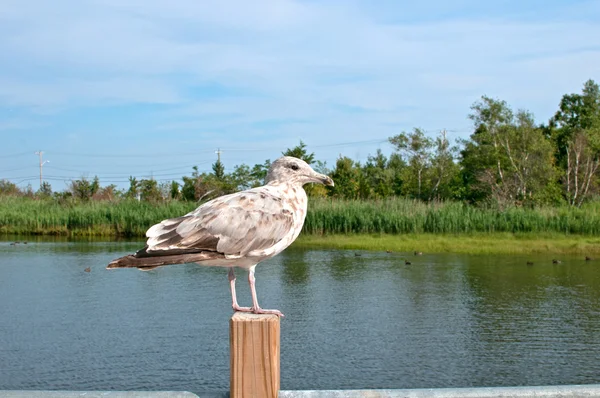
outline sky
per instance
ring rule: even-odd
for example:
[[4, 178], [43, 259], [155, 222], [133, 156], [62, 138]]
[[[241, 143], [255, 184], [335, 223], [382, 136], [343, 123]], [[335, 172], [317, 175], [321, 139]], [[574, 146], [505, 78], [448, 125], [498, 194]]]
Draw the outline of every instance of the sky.
[[419, 126], [433, 136], [446, 128], [449, 139], [466, 138], [471, 134], [470, 106], [483, 95], [507, 101], [513, 109], [528, 109], [541, 124], [553, 115], [563, 94], [579, 92], [587, 79], [600, 80], [600, 1], [559, 0], [423, 0], [416, 2], [389, 0], [305, 0], [230, 0], [208, 1], [186, 0], [4, 0], [0, 2], [0, 177], [26, 187], [39, 188], [39, 151], [43, 151], [43, 174], [54, 190], [63, 190], [72, 179], [99, 177], [102, 185], [113, 183], [126, 188], [128, 176], [169, 181], [191, 173], [193, 165], [207, 172], [217, 157], [217, 148], [228, 173], [238, 164], [252, 165], [275, 159], [302, 140], [316, 157], [332, 168], [340, 154], [362, 162], [379, 149], [388, 155], [393, 149], [386, 139]]

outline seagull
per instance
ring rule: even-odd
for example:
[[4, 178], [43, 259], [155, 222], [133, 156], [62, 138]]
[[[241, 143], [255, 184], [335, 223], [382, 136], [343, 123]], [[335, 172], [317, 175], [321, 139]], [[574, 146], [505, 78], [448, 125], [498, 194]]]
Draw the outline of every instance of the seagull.
[[[298, 236], [303, 226], [307, 211], [307, 196], [303, 188], [305, 183], [318, 183], [334, 187], [334, 181], [328, 176], [315, 172], [304, 160], [284, 155], [272, 163], [266, 176], [265, 185], [216, 198], [203, 204], [196, 209], [182, 216], [165, 220], [149, 228], [146, 233], [147, 240], [145, 247], [132, 254], [111, 261], [106, 268], [137, 268], [141, 270], [148, 270], [171, 264], [196, 263], [200, 265], [228, 267], [228, 276], [232, 298], [232, 307], [234, 311], [284, 316], [279, 310], [262, 309], [258, 303], [255, 285], [255, 269], [257, 264], [278, 254], [288, 247]], [[247, 269], [253, 307], [239, 307], [236, 296], [234, 267]]]

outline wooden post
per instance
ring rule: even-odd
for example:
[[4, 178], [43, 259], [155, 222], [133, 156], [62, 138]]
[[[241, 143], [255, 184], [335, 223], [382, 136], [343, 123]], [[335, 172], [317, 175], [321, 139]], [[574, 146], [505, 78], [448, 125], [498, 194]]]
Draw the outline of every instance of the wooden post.
[[268, 314], [257, 314], [236, 312], [230, 320], [230, 398], [277, 398], [280, 385], [280, 321], [278, 315]]

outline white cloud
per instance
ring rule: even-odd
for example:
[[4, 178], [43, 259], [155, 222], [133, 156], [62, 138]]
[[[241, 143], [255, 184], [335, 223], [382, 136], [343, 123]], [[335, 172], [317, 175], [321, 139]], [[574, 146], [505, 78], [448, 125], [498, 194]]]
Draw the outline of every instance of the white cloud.
[[[229, 126], [259, 134], [251, 124], [270, 119], [309, 119], [318, 122], [313, 134], [317, 137], [336, 130], [374, 130], [373, 134], [389, 134], [386, 125], [437, 127], [464, 126], [469, 105], [482, 94], [518, 101], [535, 110], [540, 118], [550, 116], [549, 97], [555, 105], [563, 93], [578, 90], [585, 79], [594, 77], [600, 54], [600, 29], [597, 24], [578, 19], [582, 4], [564, 10], [569, 19], [517, 19], [512, 12], [494, 17], [470, 16], [467, 11], [476, 4], [466, 0], [449, 7], [438, 1], [403, 9], [388, 5], [380, 8], [360, 2], [300, 2], [289, 0], [233, 1], [216, 2], [137, 0], [23, 2], [12, 0], [0, 4], [0, 49], [14, 65], [24, 65], [23, 71], [14, 74], [0, 66], [0, 104], [62, 111], [80, 106], [102, 106], [114, 104], [170, 104], [169, 110], [156, 112], [158, 128], [183, 130], [187, 127], [206, 131]], [[191, 91], [197, 86], [210, 82], [255, 93], [256, 97], [199, 97]], [[466, 10], [461, 18], [442, 17], [455, 9]], [[587, 3], [585, 13], [597, 12], [598, 6]], [[290, 135], [306, 126], [296, 124]]]

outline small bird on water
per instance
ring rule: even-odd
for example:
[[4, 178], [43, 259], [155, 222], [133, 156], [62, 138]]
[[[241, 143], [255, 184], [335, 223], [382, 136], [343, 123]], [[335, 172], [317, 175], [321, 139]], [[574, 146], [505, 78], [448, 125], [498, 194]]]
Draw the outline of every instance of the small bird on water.
[[[165, 220], [152, 226], [146, 233], [146, 246], [135, 253], [113, 260], [106, 268], [135, 268], [146, 270], [171, 264], [196, 263], [200, 265], [229, 267], [228, 276], [232, 298], [232, 307], [234, 311], [283, 315], [279, 310], [264, 309], [259, 306], [255, 286], [255, 269], [257, 264], [280, 253], [297, 238], [302, 228], [307, 213], [307, 197], [302, 185], [309, 183], [317, 183], [333, 186], [334, 182], [330, 177], [316, 172], [304, 161], [295, 157], [283, 156], [272, 163], [263, 186], [219, 197], [203, 204], [193, 211], [180, 217]], [[234, 266], [249, 270], [248, 278], [252, 297], [252, 307], [239, 307], [236, 296]]]

